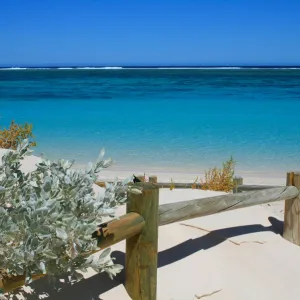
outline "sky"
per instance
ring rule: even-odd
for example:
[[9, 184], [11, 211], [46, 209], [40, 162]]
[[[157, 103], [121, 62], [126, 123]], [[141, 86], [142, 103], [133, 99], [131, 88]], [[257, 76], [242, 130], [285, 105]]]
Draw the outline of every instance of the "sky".
[[244, 65], [300, 65], [300, 0], [0, 0], [0, 66], [57, 66], [72, 65], [85, 66], [96, 65], [100, 66], [153, 65], [221, 65], [225, 66]]

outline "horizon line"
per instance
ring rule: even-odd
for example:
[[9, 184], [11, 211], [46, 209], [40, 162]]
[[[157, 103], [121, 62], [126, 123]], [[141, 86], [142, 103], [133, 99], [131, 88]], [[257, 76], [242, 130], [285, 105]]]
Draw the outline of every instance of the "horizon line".
[[65, 64], [52, 65], [48, 65], [0, 65], [0, 69], [58, 69], [62, 69], [66, 68], [73, 69], [82, 69], [86, 68], [95, 69], [140, 69], [144, 68], [151, 69], [165, 68], [168, 69], [176, 68], [180, 69], [181, 68], [187, 68], [191, 69], [204, 68], [202, 69], [209, 68], [215, 69], [219, 68], [226, 69], [230, 69], [257, 68], [261, 68], [265, 69], [270, 68], [300, 68], [300, 64], [294, 65], [275, 65], [277, 64], [271, 65], [163, 65], [165, 64], [157, 65], [93, 65], [89, 64], [85, 65], [81, 64], [77, 65], [75, 64], [63, 65]]

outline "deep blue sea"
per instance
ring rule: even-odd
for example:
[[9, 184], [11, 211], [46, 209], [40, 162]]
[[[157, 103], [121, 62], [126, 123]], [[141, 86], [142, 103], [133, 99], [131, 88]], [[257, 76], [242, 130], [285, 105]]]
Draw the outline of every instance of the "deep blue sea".
[[102, 146], [106, 149], [106, 153], [116, 161], [116, 168], [127, 169], [133, 166], [139, 166], [144, 169], [169, 171], [200, 172], [209, 167], [217, 166], [232, 155], [237, 162], [237, 170], [244, 173], [283, 173], [290, 170], [300, 170], [300, 70], [294, 69], [44, 69], [28, 69], [24, 70], [0, 70], [0, 126], [8, 126], [12, 118], [18, 123], [28, 122], [33, 124], [37, 143], [36, 154], [43, 153], [50, 158], [75, 158], [78, 165], [96, 159]]

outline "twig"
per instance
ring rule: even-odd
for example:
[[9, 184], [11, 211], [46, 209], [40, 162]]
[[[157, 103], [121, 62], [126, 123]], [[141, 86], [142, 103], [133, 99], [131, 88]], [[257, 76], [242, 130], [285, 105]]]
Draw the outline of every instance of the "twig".
[[213, 231], [208, 230], [203, 228], [191, 225], [182, 223], [179, 224], [181, 225], [197, 229], [204, 231], [208, 233], [214, 234], [220, 238], [222, 238], [225, 242], [226, 240], [234, 244], [239, 246], [240, 245], [244, 243], [253, 243], [264, 244], [267, 242], [263, 241], [243, 241], [239, 243], [232, 240], [228, 238], [221, 236], [217, 234]]
[[212, 293], [200, 295], [199, 297], [199, 295], [195, 295], [196, 298], [199, 299], [206, 297], [208, 297], [221, 291], [221, 289], [217, 290], [212, 292]]

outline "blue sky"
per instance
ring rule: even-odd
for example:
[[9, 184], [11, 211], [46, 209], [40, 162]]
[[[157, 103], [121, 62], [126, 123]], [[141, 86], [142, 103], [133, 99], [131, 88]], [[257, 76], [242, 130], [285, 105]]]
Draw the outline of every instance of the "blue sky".
[[300, 64], [300, 0], [153, 0], [14, 0], [0, 0], [0, 65], [5, 66], [38, 65], [205, 65], [291, 65]]

